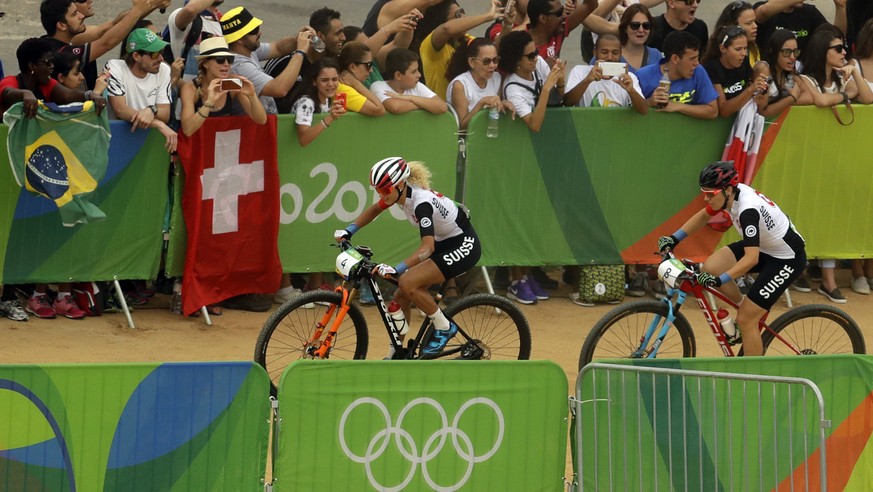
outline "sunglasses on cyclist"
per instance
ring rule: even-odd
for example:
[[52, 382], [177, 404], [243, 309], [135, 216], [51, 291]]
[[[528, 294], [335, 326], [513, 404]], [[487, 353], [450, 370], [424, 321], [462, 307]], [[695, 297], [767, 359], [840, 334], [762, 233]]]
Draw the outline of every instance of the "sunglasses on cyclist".
[[537, 60], [536, 59], [539, 53], [536, 51], [526, 54], [521, 55], [531, 61]]
[[701, 188], [701, 192], [706, 196], [713, 197], [717, 195], [723, 191], [722, 189], [709, 190]]
[[844, 44], [840, 44], [838, 45], [831, 46], [827, 49], [832, 49], [841, 54], [847, 52], [847, 48]]
[[500, 59], [499, 55], [495, 57], [491, 58], [474, 58], [477, 60], [481, 62], [482, 64], [487, 66], [492, 64], [492, 63], [496, 65], [499, 64]]
[[138, 51], [137, 53], [138, 53], [143, 56], [147, 56], [154, 60], [159, 58], [161, 55], [161, 51], [153, 52]]
[[780, 53], [783, 57], [788, 58], [793, 55], [796, 59], [801, 53], [801, 49], [797, 48], [798, 49], [782, 49], [781, 48]]
[[226, 64], [224, 63], [232, 64], [234, 61], [235, 57], [233, 56], [217, 56], [211, 58], [216, 61], [219, 64]]
[[630, 22], [628, 25], [631, 29], [635, 31], [640, 29], [641, 28], [647, 31], [651, 30], [651, 23], [649, 22]]

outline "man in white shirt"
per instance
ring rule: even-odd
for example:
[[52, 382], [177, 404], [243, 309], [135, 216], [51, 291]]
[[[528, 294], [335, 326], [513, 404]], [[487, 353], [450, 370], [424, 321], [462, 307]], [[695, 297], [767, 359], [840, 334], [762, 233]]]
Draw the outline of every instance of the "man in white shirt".
[[419, 58], [413, 51], [403, 48], [395, 48], [386, 56], [386, 74], [390, 76], [388, 80], [374, 82], [370, 88], [383, 104], [388, 112], [395, 114], [400, 114], [420, 109], [436, 114], [442, 114], [448, 110], [446, 102], [426, 86], [420, 82], [421, 76]]
[[169, 66], [164, 63], [160, 52], [167, 44], [149, 29], [141, 28], [131, 32], [126, 41], [127, 54], [123, 60], [118, 59], [107, 62], [106, 68], [111, 74], [108, 87], [109, 103], [116, 118], [130, 122], [133, 130], [155, 128], [166, 138], [166, 148], [168, 152], [175, 152], [177, 143], [177, 134], [165, 124], [169, 120], [171, 99], [170, 90], [171, 75]]
[[648, 106], [640, 88], [638, 80], [634, 74], [628, 72], [625, 63], [625, 72], [614, 76], [604, 73], [602, 63], [621, 63], [621, 45], [617, 36], [613, 34], [605, 34], [598, 37], [595, 47], [596, 64], [592, 66], [582, 65], [573, 68], [568, 76], [566, 89], [563, 101], [564, 106], [597, 107], [632, 107], [641, 114], [647, 114]]
[[168, 21], [169, 41], [174, 58], [184, 58], [183, 80], [188, 81], [194, 79], [198, 73], [198, 64], [195, 57], [200, 54], [199, 46], [201, 41], [210, 37], [222, 36], [222, 31], [219, 22], [220, 14], [217, 8], [224, 0], [186, 0], [184, 7], [174, 10], [170, 15]]

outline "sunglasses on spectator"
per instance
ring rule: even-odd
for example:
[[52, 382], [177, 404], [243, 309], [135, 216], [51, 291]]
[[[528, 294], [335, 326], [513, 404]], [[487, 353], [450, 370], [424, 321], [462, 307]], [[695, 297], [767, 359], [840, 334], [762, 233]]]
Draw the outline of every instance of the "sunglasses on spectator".
[[628, 24], [631, 29], [635, 31], [640, 29], [641, 28], [647, 31], [651, 30], [651, 23], [649, 22], [631, 22]]
[[734, 26], [729, 29], [720, 44], [726, 48], [728, 42], [732, 39], [737, 37], [741, 35], [745, 35], [746, 34], [743, 28], [739, 26]]
[[464, 16], [465, 15], [465, 11], [463, 8], [459, 8], [454, 15], [454, 19], [458, 19]]
[[484, 65], [491, 65], [492, 63], [496, 65], [499, 64], [500, 59], [501, 58], [498, 56], [491, 58], [474, 58], [479, 61]]
[[793, 55], [796, 59], [801, 53], [801, 49], [797, 48], [795, 49], [782, 49], [781, 48], [780, 53], [783, 57], [788, 58], [792, 56]]
[[753, 9], [752, 5], [747, 2], [741, 1], [736, 1], [731, 4], [731, 12], [733, 12], [740, 9]]
[[531, 61], [537, 60], [536, 59], [538, 55], [537, 51], [536, 51], [526, 54], [521, 55]]
[[564, 9], [562, 6], [561, 8], [554, 11], [548, 12], [547, 16], [548, 15], [551, 16], [562, 17], [564, 13]]
[[844, 53], [847, 51], [847, 47], [844, 45], [841, 44], [837, 45], [831, 46], [827, 49], [832, 49], [836, 51], [838, 53]]
[[211, 58], [216, 61], [219, 64], [226, 64], [224, 63], [232, 64], [234, 61], [235, 57], [233, 56], [216, 56]]
[[684, 3], [688, 6], [690, 6], [696, 2], [696, 3], [700, 4], [701, 2], [701, 0], [683, 0]]
[[361, 65], [366, 66], [367, 69], [370, 70], [372, 69], [373, 63], [372, 61], [367, 61], [369, 62], [353, 62], [357, 65]]
[[256, 27], [256, 28], [246, 35], [255, 36], [259, 35], [259, 27]]
[[159, 58], [161, 55], [161, 51], [153, 52], [138, 51], [137, 53], [138, 53], [143, 56], [147, 56], [154, 60]]

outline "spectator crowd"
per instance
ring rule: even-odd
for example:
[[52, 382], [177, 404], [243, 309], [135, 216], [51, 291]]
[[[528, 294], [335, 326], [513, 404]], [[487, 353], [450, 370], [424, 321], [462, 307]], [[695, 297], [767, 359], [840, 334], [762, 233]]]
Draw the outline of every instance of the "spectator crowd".
[[[624, 107], [642, 117], [652, 112], [676, 113], [699, 119], [730, 118], [751, 104], [761, 116], [772, 117], [797, 104], [825, 108], [854, 103], [873, 104], [873, 3], [866, 0], [834, 0], [834, 19], [826, 19], [814, 4], [796, 0], [740, 1], [728, 2], [713, 26], [695, 17], [701, 0], [490, 0], [461, 5], [458, 0], [376, 0], [360, 27], [349, 25], [333, 7], [318, 8], [295, 34], [266, 42], [260, 33], [264, 14], [240, 5], [221, 11], [223, 0], [186, 0], [183, 7], [171, 9], [170, 0], [136, 0], [111, 21], [94, 26], [86, 21], [95, 14], [93, 0], [41, 0], [39, 15], [44, 31], [22, 41], [17, 50], [17, 73], [0, 79], [0, 114], [20, 101], [27, 116], [35, 116], [38, 100], [61, 103], [94, 101], [99, 111], [106, 106], [112, 118], [129, 122], [132, 130], [154, 129], [162, 135], [167, 152], [175, 152], [179, 132], [194, 135], [208, 118], [243, 114], [262, 125], [270, 114], [293, 114], [299, 145], [312, 145], [350, 110], [373, 118], [416, 111], [456, 114], [462, 133], [476, 113], [492, 109], [523, 121], [532, 133], [541, 131], [550, 107]], [[21, 306], [10, 288], [4, 293], [0, 311], [11, 319], [85, 317], [87, 308], [77, 304], [70, 284], [58, 284], [56, 294], [39, 284], [28, 290], [28, 299]], [[244, 296], [224, 302], [225, 307], [264, 311], [308, 289], [333, 289], [328, 274], [311, 273], [303, 279], [286, 274], [272, 299]], [[506, 281], [508, 296], [525, 305], [548, 299], [557, 283], [538, 268], [511, 268]], [[658, 294], [659, 283], [650, 281], [650, 272], [640, 266], [628, 268], [628, 295]], [[834, 281], [835, 259], [821, 261], [819, 293], [835, 303], [847, 302]], [[576, 29], [582, 30], [582, 54], [589, 63], [569, 68], [561, 56], [567, 36]], [[873, 261], [854, 260], [852, 290], [868, 295], [873, 284]], [[127, 282], [126, 302], [143, 304], [161, 283]], [[119, 49], [119, 56], [98, 67], [98, 57]], [[666, 13], [654, 17], [649, 9], [663, 4]], [[573, 269], [567, 266], [564, 278], [573, 281]], [[221, 83], [225, 79], [237, 79], [236, 88]], [[795, 287], [810, 290], [804, 277]], [[483, 38], [468, 32], [484, 27]]]

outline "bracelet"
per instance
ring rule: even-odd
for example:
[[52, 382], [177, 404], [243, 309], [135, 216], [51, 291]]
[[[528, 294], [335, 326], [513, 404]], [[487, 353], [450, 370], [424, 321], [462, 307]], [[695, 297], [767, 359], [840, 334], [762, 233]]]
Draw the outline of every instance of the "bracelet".
[[326, 118], [325, 118], [321, 120], [321, 124], [326, 128], [329, 128], [330, 125], [326, 123]]
[[93, 91], [91, 90], [86, 90], [84, 93], [84, 97], [85, 101], [90, 100], [93, 94]]
[[300, 54], [305, 58], [306, 57], [306, 53], [303, 50], [297, 49], [291, 54], [291, 57], [299, 53]]
[[842, 95], [843, 100], [843, 104], [848, 104], [849, 102], [849, 98], [846, 92], [840, 92], [841, 97]]
[[209, 115], [205, 115], [205, 116], [198, 110], [194, 112], [199, 116], [205, 119], [208, 118]]
[[202, 106], [207, 108], [210, 109], [210, 110], [215, 108], [215, 106], [214, 104], [204, 103]]
[[786, 95], [790, 97], [794, 100], [794, 103], [797, 103], [797, 99], [793, 94], [789, 93], [789, 94]]

